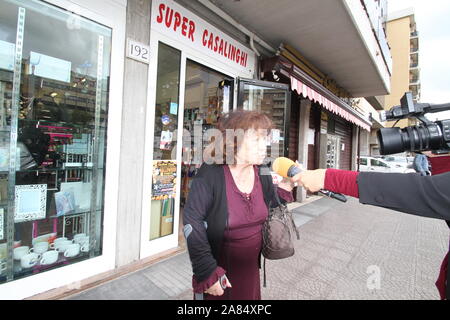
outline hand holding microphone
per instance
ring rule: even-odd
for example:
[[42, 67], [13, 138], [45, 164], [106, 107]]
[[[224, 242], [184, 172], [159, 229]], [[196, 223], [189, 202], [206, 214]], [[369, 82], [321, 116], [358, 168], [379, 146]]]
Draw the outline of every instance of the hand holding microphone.
[[299, 183], [308, 190], [312, 192], [319, 192], [325, 195], [343, 202], [346, 202], [347, 200], [345, 196], [341, 194], [332, 192], [324, 189], [326, 169], [310, 170], [303, 171], [299, 164], [294, 162], [287, 158], [281, 157], [276, 159], [273, 163], [272, 168], [276, 173], [284, 177], [290, 177], [294, 183]]

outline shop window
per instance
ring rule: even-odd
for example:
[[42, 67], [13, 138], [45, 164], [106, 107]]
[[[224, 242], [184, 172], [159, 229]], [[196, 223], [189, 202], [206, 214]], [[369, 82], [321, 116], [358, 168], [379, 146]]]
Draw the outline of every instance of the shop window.
[[104, 186], [109, 79], [111, 44], [111, 30], [96, 23], [40, 1], [21, 1], [8, 0], [0, 2], [0, 87], [0, 282], [11, 281], [102, 255], [103, 190]]
[[173, 48], [162, 43], [159, 43], [158, 54], [158, 68], [157, 72], [154, 138], [153, 170], [152, 193], [150, 231], [150, 240], [173, 234], [173, 223], [175, 199], [177, 162], [176, 161], [176, 143], [178, 124], [180, 74], [181, 52]]

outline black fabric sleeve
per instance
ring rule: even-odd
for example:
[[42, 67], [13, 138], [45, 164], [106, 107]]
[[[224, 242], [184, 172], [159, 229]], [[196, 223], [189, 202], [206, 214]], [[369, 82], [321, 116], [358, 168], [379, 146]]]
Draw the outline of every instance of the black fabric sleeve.
[[446, 173], [433, 176], [424, 176], [414, 173], [408, 174], [386, 173], [377, 173], [363, 172], [358, 175], [358, 180], [359, 198], [361, 203], [383, 207], [410, 214], [437, 219], [450, 220], [450, 173]]
[[206, 218], [208, 210], [211, 207], [213, 199], [212, 190], [203, 177], [195, 177], [192, 182], [191, 188], [189, 192], [186, 204], [184, 208], [183, 215], [184, 232], [189, 254], [193, 269], [193, 272], [198, 282], [200, 282], [208, 278], [217, 268], [217, 262], [212, 254], [206, 231], [207, 227]]

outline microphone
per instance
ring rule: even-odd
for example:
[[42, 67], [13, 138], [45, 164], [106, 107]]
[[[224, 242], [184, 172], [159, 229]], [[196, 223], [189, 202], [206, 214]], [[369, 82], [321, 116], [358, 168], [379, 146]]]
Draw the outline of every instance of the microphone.
[[[286, 178], [290, 178], [296, 175], [301, 172], [301, 169], [291, 160], [287, 158], [283, 157], [279, 157], [273, 162], [272, 166], [272, 170], [278, 174]], [[347, 198], [344, 195], [323, 189], [318, 192], [324, 195], [343, 202], [347, 202]]]

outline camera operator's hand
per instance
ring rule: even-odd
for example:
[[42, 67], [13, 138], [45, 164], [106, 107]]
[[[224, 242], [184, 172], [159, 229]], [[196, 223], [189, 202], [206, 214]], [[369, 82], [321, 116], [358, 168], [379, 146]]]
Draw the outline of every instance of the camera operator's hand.
[[307, 170], [300, 173], [294, 176], [291, 180], [292, 182], [297, 183], [302, 186], [306, 189], [311, 192], [318, 192], [319, 190], [324, 189], [326, 169], [320, 169], [316, 170]]

